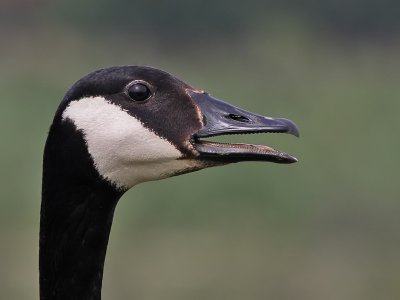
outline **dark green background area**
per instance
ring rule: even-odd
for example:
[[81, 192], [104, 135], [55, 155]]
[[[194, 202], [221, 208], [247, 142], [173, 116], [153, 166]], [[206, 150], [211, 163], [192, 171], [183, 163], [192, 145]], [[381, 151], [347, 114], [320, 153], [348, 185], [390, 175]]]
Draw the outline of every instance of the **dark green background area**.
[[224, 137], [217, 140], [267, 144], [298, 156], [299, 163], [292, 165], [277, 165], [269, 163], [244, 163], [206, 170], [161, 181], [141, 184], [124, 195], [117, 208], [106, 261], [103, 293], [105, 299], [269, 299], [340, 300], [396, 299], [400, 298], [400, 203], [399, 168], [400, 58], [400, 5], [394, 1], [283, 1], [279, 2], [233, 1], [228, 3], [221, 1], [101, 1], [4, 1], [0, 6], [0, 165], [1, 171], [0, 208], [0, 290], [2, 299], [38, 299], [38, 240], [42, 152], [47, 132], [55, 110], [67, 89], [78, 79], [93, 70], [111, 65], [138, 64], [159, 67], [216, 97], [260, 114], [293, 119], [301, 129], [300, 140], [288, 135], [269, 134]]

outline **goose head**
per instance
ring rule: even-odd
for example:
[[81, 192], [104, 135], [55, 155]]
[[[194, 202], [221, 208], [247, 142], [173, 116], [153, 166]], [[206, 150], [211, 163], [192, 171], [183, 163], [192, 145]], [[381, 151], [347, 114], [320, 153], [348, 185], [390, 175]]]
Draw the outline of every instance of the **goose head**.
[[74, 128], [77, 134], [81, 136], [84, 142], [87, 156], [95, 170], [103, 180], [120, 190], [126, 190], [141, 182], [160, 179], [198, 170], [208, 167], [243, 161], [266, 161], [278, 163], [292, 163], [298, 161], [293, 156], [264, 145], [238, 144], [222, 143], [207, 141], [207, 137], [231, 134], [278, 132], [299, 136], [299, 131], [292, 121], [281, 118], [271, 118], [252, 113], [212, 97], [207, 92], [196, 89], [166, 72], [154, 68], [138, 66], [123, 66], [104, 69], [93, 72], [76, 82], [67, 93], [56, 114], [53, 126], [62, 131], [66, 126]]

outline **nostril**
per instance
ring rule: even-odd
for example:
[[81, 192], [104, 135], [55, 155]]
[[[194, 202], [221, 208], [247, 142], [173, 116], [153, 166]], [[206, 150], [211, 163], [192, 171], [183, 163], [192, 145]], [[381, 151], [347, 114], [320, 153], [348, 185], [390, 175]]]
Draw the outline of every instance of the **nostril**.
[[207, 123], [207, 119], [205, 115], [203, 113], [202, 118], [203, 125], [204, 127]]
[[230, 114], [228, 115], [227, 116], [227, 117], [236, 121], [243, 122], [250, 122], [250, 119], [244, 116], [234, 114]]

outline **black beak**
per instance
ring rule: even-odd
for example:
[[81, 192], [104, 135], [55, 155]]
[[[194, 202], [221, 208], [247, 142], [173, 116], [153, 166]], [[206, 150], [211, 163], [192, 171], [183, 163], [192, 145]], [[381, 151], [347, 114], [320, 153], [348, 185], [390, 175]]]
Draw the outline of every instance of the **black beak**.
[[292, 163], [297, 161], [296, 158], [267, 146], [260, 145], [240, 144], [230, 144], [202, 141], [202, 138], [220, 135], [254, 133], [268, 133], [272, 132], [279, 133], [287, 133], [299, 137], [299, 131], [295, 123], [287, 119], [281, 118], [271, 118], [249, 112], [212, 97], [206, 93], [204, 93], [188, 90], [188, 93], [200, 109], [203, 116], [204, 127], [194, 134], [192, 143], [202, 158], [215, 160], [235, 162], [249, 160], [260, 160], [281, 163]]

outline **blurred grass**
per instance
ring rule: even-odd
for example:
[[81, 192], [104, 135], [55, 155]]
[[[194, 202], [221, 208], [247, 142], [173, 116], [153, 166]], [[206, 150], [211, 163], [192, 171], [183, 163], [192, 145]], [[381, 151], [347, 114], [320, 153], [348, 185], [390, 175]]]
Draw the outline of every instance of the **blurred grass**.
[[258, 163], [245, 163], [207, 170], [161, 181], [139, 185], [125, 195], [117, 208], [104, 275], [104, 298], [181, 299], [397, 299], [400, 294], [400, 261], [398, 168], [400, 92], [400, 44], [383, 40], [345, 41], [307, 31], [295, 26], [277, 26], [278, 30], [254, 32], [237, 40], [226, 41], [210, 40], [170, 48], [146, 36], [131, 38], [125, 35], [103, 36], [80, 33], [63, 28], [36, 28], [12, 31], [10, 40], [2, 45], [0, 53], [0, 131], [2, 138], [0, 166], [2, 171], [0, 195], [2, 206], [0, 213], [0, 290], [7, 299], [38, 298], [37, 277], [37, 241], [39, 217], [42, 151], [47, 131], [58, 103], [73, 82], [92, 70], [110, 65], [143, 64], [162, 68], [221, 99], [262, 114], [291, 118], [301, 127], [301, 139], [283, 135], [266, 135], [231, 137], [237, 141], [265, 143], [294, 154], [301, 160], [298, 164], [288, 166]]

